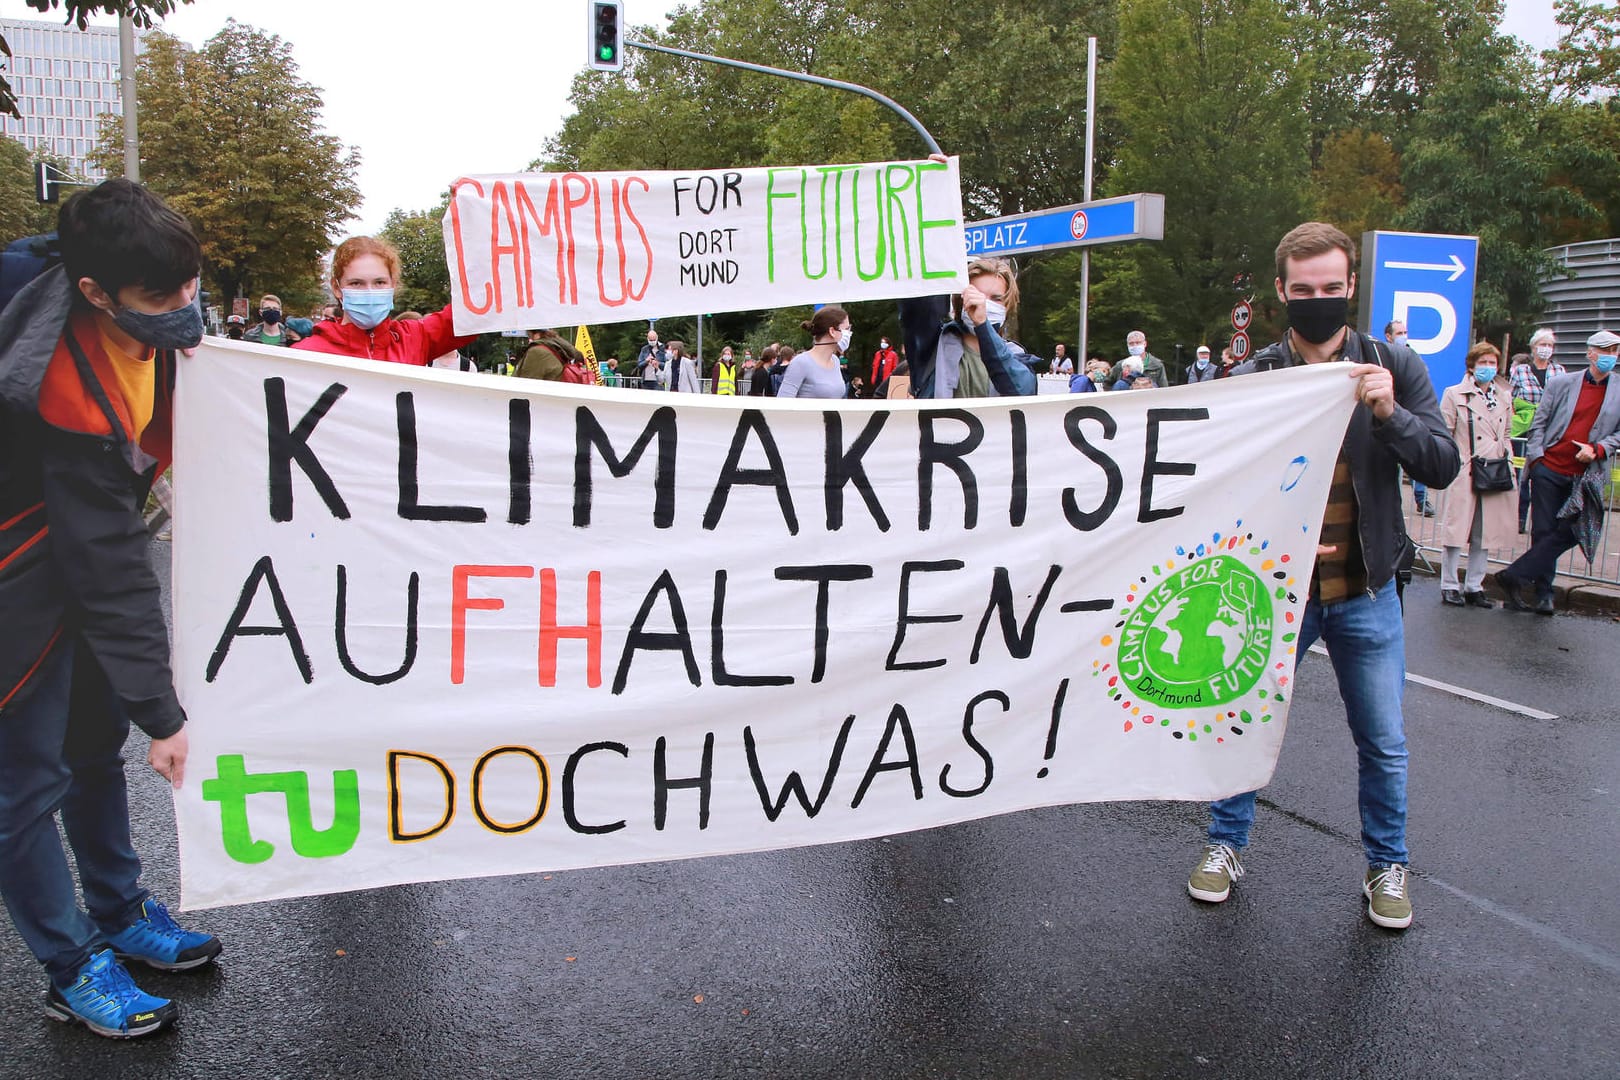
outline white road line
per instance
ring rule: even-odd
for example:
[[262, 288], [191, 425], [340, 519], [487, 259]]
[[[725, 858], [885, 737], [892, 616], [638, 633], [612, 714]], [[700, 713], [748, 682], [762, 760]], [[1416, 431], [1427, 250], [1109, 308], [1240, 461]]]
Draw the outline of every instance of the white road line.
[[[1410, 672], [1405, 672], [1407, 681], [1537, 720], [1558, 720], [1559, 716], [1535, 708], [1484, 694], [1462, 687], [1436, 680]], [[1329, 652], [1320, 642], [1311, 646], [1310, 652], [1326, 656]]]

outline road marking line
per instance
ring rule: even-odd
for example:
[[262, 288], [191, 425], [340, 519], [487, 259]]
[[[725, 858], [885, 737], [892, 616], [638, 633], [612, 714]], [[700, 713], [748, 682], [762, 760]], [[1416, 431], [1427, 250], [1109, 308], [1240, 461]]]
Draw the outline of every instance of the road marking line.
[[[1538, 720], [1558, 720], [1559, 716], [1529, 706], [1516, 703], [1416, 674], [1408, 671], [1405, 675], [1407, 681]], [[1320, 643], [1311, 645], [1310, 652], [1326, 656], [1329, 651]]]
[[[1620, 975], [1620, 956], [1566, 934], [1518, 911], [1452, 884], [1418, 867], [1410, 867], [1413, 876], [1520, 929], [1612, 974]], [[1313, 831], [1318, 832], [1350, 847], [1362, 848], [1359, 839], [1308, 816], [1281, 806], [1269, 798], [1262, 796], [1257, 799], [1259, 805]]]

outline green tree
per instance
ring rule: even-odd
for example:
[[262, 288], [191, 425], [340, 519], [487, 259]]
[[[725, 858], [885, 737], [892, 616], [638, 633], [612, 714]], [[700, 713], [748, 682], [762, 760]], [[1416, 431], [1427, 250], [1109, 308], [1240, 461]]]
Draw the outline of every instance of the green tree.
[[[1079, 201], [1083, 196], [1085, 38], [1097, 33], [1104, 53], [1113, 47], [1113, 0], [989, 0], [965, 19], [960, 5], [937, 0], [704, 0], [676, 12], [665, 28], [640, 28], [647, 40], [868, 85], [910, 108], [948, 153], [961, 155], [964, 197], [970, 220]], [[584, 73], [575, 79], [571, 99], [577, 109], [545, 145], [533, 167], [556, 170], [676, 169], [867, 161], [921, 156], [926, 152], [914, 132], [890, 111], [854, 94], [632, 49], [621, 74]], [[851, 311], [859, 343], [895, 333], [893, 304], [858, 305]], [[1025, 291], [1024, 345], [1045, 352], [1044, 290]], [[754, 313], [750, 345], [797, 327], [768, 324], [768, 313]], [[1098, 154], [1104, 174], [1115, 144], [1102, 138]], [[1053, 284], [1063, 295], [1072, 292], [1072, 281]]]
[[429, 210], [412, 212], [396, 209], [389, 214], [379, 235], [394, 245], [400, 255], [403, 281], [396, 292], [396, 309], [427, 313], [441, 309], [450, 302], [450, 279], [443, 238], [442, 219], [448, 204], [447, 198], [437, 207]]
[[1557, 19], [1564, 29], [1555, 48], [1541, 53], [1546, 90], [1553, 103], [1546, 121], [1551, 145], [1561, 155], [1554, 180], [1579, 192], [1599, 211], [1596, 217], [1564, 217], [1547, 238], [1548, 245], [1620, 235], [1620, 10], [1609, 4], [1586, 3], [1581, 0], [1557, 0]]
[[1533, 319], [1543, 307], [1539, 283], [1559, 272], [1543, 248], [1561, 220], [1593, 217], [1596, 211], [1581, 193], [1552, 181], [1565, 153], [1557, 144], [1558, 128], [1544, 87], [1538, 83], [1532, 59], [1516, 40], [1487, 27], [1477, 27], [1458, 40], [1431, 95], [1415, 118], [1411, 138], [1403, 157], [1403, 179], [1408, 201], [1397, 220], [1397, 226], [1418, 231], [1478, 235], [1481, 242], [1474, 311], [1475, 335], [1486, 335]]
[[[195, 52], [162, 32], [148, 35], [137, 78], [143, 182], [191, 220], [203, 244], [205, 279], [221, 300], [251, 292], [276, 291], [292, 309], [318, 299], [319, 261], [361, 199], [354, 180], [359, 155], [322, 130], [320, 90], [300, 78], [291, 46], [278, 37], [232, 20]], [[104, 118], [95, 161], [113, 171], [122, 155], [117, 118]]]
[[1120, 127], [1121, 147], [1106, 193], [1157, 192], [1166, 196], [1164, 240], [1099, 256], [1092, 308], [1093, 339], [1119, 342], [1132, 327], [1144, 329], [1156, 354], [1170, 360], [1174, 343], [1190, 346], [1228, 334], [1233, 279], [1247, 273], [1258, 283], [1271, 282], [1274, 241], [1306, 216], [1307, 136], [1303, 100], [1309, 64], [1291, 53], [1291, 16], [1278, 0], [1122, 0], [1119, 11], [1120, 47], [1105, 85]]
[[1388, 137], [1374, 132], [1353, 128], [1329, 134], [1323, 146], [1319, 163], [1312, 173], [1312, 193], [1318, 218], [1336, 224], [1357, 241], [1365, 231], [1390, 228], [1404, 201], [1404, 191], [1400, 179], [1400, 161]]
[[0, 245], [20, 237], [51, 231], [55, 226], [58, 206], [40, 203], [36, 197], [33, 171], [36, 160], [48, 160], [61, 166], [59, 159], [31, 155], [27, 148], [14, 139], [0, 135]]
[[[172, 12], [182, 3], [189, 3], [193, 0], [27, 0], [28, 6], [42, 13], [48, 13], [60, 7], [65, 9], [68, 23], [76, 23], [80, 30], [87, 29], [89, 15], [103, 13], [130, 17], [136, 26], [149, 29], [155, 16], [160, 18]], [[4, 76], [0, 76], [0, 111], [13, 117], [20, 117], [13, 91], [9, 82]], [[13, 53], [4, 38], [0, 35], [0, 52], [9, 58]]]

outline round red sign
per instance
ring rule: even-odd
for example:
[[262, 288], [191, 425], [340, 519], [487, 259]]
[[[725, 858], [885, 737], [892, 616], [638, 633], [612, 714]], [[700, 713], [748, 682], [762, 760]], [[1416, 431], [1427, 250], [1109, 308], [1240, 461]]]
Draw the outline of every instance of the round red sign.
[[1076, 210], [1071, 218], [1070, 229], [1073, 239], [1078, 240], [1085, 238], [1088, 227], [1088, 219], [1084, 210]]

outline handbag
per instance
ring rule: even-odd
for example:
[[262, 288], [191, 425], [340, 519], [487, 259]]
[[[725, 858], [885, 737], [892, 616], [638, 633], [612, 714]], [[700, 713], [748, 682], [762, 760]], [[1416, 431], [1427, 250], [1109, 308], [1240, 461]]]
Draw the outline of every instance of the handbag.
[[[1484, 458], [1474, 455], [1471, 459], [1471, 485], [1474, 492], [1481, 493], [1504, 492], [1514, 490], [1515, 486], [1510, 459], [1505, 456], [1497, 458]], [[1471, 451], [1478, 445], [1475, 436], [1473, 411], [1469, 409], [1468, 414]]]

